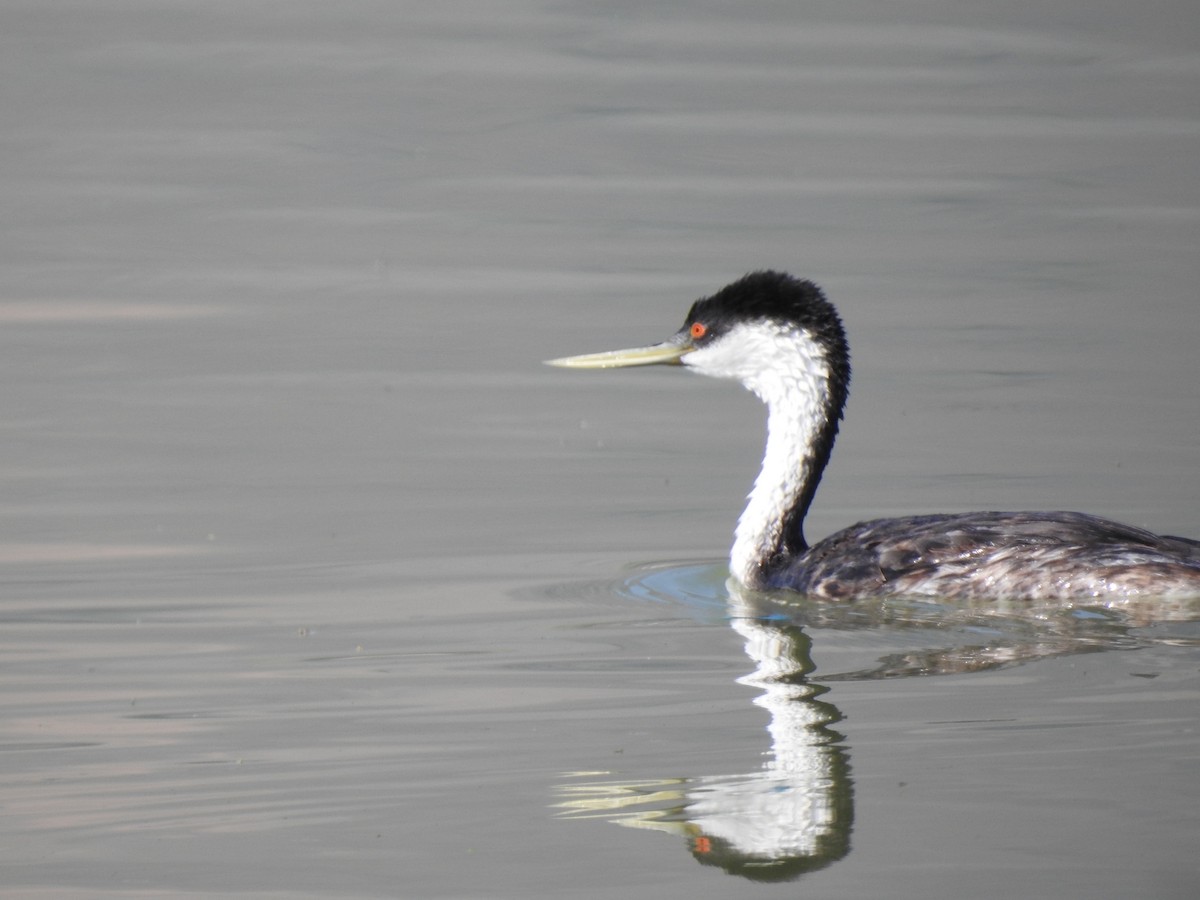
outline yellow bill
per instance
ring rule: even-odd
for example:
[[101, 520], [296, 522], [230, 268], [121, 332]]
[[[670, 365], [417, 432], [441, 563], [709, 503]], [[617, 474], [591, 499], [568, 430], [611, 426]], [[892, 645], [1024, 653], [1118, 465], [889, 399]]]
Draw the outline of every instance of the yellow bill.
[[684, 342], [677, 340], [669, 340], [651, 346], [609, 351], [547, 360], [545, 364], [569, 368], [595, 369], [640, 366], [660, 364], [677, 364], [682, 357], [694, 349], [690, 342]]

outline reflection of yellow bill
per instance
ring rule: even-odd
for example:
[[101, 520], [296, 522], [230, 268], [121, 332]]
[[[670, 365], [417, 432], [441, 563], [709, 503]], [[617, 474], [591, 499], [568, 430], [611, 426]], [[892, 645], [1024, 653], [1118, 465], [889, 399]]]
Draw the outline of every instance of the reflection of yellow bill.
[[[698, 831], [697, 827], [681, 821], [657, 821], [664, 817], [678, 812], [685, 800], [683, 786], [688, 779], [676, 778], [622, 782], [595, 782], [561, 785], [556, 788], [556, 793], [567, 799], [553, 805], [562, 818], [601, 818], [620, 825], [689, 836]], [[591, 776], [609, 774], [602, 772], [578, 773]]]

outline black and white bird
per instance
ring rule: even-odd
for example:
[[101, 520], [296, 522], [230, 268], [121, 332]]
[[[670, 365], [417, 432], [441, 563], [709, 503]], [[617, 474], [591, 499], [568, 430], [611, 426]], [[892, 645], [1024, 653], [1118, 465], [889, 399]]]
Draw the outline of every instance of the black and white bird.
[[754, 591], [791, 590], [816, 598], [843, 600], [897, 596], [922, 596], [958, 600], [1021, 599], [1102, 603], [1151, 598], [1200, 598], [1200, 541], [1159, 534], [1078, 512], [977, 512], [878, 519], [856, 524], [809, 546], [803, 523], [832, 450], [848, 392], [851, 364], [840, 316], [815, 283], [764, 270], [746, 276], [693, 305], [681, 329], [665, 341], [651, 346], [550, 360], [552, 365], [576, 368], [604, 368], [678, 363], [705, 375], [739, 381], [768, 406], [767, 442], [762, 467], [737, 525], [731, 555], [731, 574]]

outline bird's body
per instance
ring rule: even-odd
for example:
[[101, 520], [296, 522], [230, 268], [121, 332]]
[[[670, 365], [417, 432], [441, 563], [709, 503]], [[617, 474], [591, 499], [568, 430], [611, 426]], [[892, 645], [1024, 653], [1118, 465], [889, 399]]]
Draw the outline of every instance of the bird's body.
[[846, 601], [864, 597], [919, 596], [969, 600], [1014, 599], [1106, 602], [1149, 597], [1200, 597], [1200, 541], [1155, 534], [1101, 518], [1073, 512], [980, 512], [881, 519], [858, 523], [809, 547], [802, 532], [805, 518], [833, 446], [848, 391], [850, 367], [844, 331], [836, 311], [814, 284], [775, 272], [757, 272], [694, 304], [681, 330], [660, 345], [551, 361], [558, 365], [591, 368], [678, 362], [708, 376], [736, 379], [761, 398], [768, 408], [768, 439], [762, 467], [736, 529], [730, 571], [744, 586], [759, 590], [792, 590], [817, 598]]
[[860, 596], [923, 596], [968, 600], [992, 599], [1085, 601], [1097, 599], [1200, 596], [1200, 542], [1169, 537], [1078, 512], [980, 512], [880, 519], [859, 523], [836, 533], [774, 568], [763, 572], [760, 587], [787, 589], [824, 599], [845, 600]]

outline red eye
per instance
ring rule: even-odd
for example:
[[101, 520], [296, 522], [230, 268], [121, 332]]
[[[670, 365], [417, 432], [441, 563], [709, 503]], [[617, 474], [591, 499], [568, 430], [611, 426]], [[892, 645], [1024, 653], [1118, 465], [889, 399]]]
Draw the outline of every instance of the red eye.
[[693, 340], [697, 340], [703, 338], [707, 332], [707, 326], [700, 322], [694, 322], [690, 328], [690, 335]]

